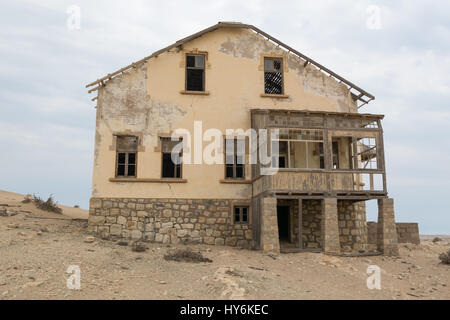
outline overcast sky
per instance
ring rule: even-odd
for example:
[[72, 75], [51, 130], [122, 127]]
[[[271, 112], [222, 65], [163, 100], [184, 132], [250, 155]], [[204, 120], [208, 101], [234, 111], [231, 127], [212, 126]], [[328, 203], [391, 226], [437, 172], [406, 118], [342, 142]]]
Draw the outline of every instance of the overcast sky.
[[[95, 122], [95, 105], [84, 87], [87, 83], [118, 69], [186, 36], [221, 21], [237, 21], [253, 24], [327, 67], [376, 96], [376, 100], [360, 111], [385, 114], [384, 129], [389, 193], [395, 200], [396, 217], [398, 221], [419, 222], [421, 234], [450, 234], [450, 108], [450, 0], [429, 1], [407, 0], [385, 1], [250, 1], [122, 1], [37, 1], [15, 0], [0, 3], [0, 189], [22, 193], [35, 193], [44, 197], [53, 193], [60, 203], [70, 205], [78, 204], [87, 209], [90, 196]], [[80, 29], [68, 28], [68, 7], [75, 5], [81, 9]], [[376, 219], [373, 205], [369, 205], [368, 219]]]

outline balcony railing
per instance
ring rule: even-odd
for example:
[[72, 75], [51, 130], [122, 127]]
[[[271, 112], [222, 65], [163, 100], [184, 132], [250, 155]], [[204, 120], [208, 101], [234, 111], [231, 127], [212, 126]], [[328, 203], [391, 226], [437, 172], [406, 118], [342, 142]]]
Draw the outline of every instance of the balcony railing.
[[331, 171], [319, 170], [279, 169], [280, 170], [272, 175], [263, 175], [254, 181], [253, 186], [253, 197], [268, 191], [278, 193], [319, 194], [325, 194], [364, 195], [371, 194], [382, 195], [386, 194], [384, 173], [380, 171], [366, 170], [335, 170]]

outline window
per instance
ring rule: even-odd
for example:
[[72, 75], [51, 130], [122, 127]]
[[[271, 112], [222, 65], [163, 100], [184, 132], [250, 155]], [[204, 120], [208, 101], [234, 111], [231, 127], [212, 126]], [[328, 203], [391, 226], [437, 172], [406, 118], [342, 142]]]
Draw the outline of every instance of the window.
[[117, 136], [116, 141], [116, 177], [136, 177], [137, 155], [138, 143], [139, 139], [135, 136]]
[[293, 168], [316, 169], [324, 169], [323, 134], [322, 130], [311, 130], [289, 129], [279, 129], [279, 136], [272, 139], [272, 166], [276, 168]]
[[352, 149], [353, 147], [352, 142], [352, 138], [347, 136], [340, 137], [338, 136], [332, 136], [332, 169], [338, 169], [347, 170], [353, 168], [352, 161]]
[[265, 94], [283, 94], [283, 63], [282, 58], [264, 58], [264, 66], [265, 88]]
[[205, 91], [205, 55], [186, 55], [186, 91]]
[[[288, 168], [288, 142], [286, 141], [278, 141], [278, 157], [273, 155], [272, 159], [272, 163], [275, 164], [275, 167], [282, 168]], [[275, 150], [275, 145], [273, 145], [271, 150]]]
[[237, 223], [248, 223], [249, 219], [249, 207], [247, 206], [238, 206], [234, 207], [234, 222]]
[[226, 139], [225, 142], [226, 146], [225, 159], [225, 179], [245, 179], [245, 139]]
[[339, 145], [338, 141], [333, 141], [332, 144], [332, 153], [333, 169], [339, 169]]
[[364, 137], [362, 138], [354, 138], [352, 150], [352, 154], [353, 166], [359, 169], [371, 169], [375, 170], [378, 169], [377, 153], [377, 149], [376, 138], [368, 137]]
[[162, 154], [162, 178], [174, 178], [181, 179], [182, 175], [182, 140], [173, 140], [170, 138], [161, 138]]

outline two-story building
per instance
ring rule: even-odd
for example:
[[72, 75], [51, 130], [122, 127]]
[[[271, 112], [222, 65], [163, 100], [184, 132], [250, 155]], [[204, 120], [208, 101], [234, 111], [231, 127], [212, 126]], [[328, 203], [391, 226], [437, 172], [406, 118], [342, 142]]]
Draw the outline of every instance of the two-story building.
[[[358, 113], [358, 108], [374, 99], [372, 95], [330, 70], [252, 25], [230, 22], [222, 22], [183, 39], [88, 85], [90, 92], [98, 92], [95, 145], [92, 194], [89, 222], [89, 230], [103, 237], [119, 237], [167, 243], [184, 242], [235, 246], [272, 251], [320, 250], [336, 254], [349, 250], [358, 251], [369, 249], [365, 208], [365, 200], [378, 199], [377, 249], [385, 254], [398, 254], [397, 239], [392, 199], [388, 198], [383, 144], [382, 115]], [[179, 140], [173, 139], [175, 132], [182, 132]]]

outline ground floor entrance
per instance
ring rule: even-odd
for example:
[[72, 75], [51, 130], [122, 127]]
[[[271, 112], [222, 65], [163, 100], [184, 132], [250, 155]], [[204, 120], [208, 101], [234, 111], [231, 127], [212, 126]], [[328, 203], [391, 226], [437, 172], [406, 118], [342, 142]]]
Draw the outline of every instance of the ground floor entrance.
[[290, 232], [290, 207], [288, 206], [277, 206], [277, 212], [278, 228], [280, 244], [282, 242], [289, 242], [291, 237]]
[[[397, 237], [393, 209], [393, 199], [384, 198], [378, 199], [379, 209], [379, 222], [377, 226], [377, 242], [375, 248], [369, 248], [368, 233], [364, 200], [313, 197], [307, 198], [281, 195], [274, 197], [263, 197], [259, 203], [258, 199], [254, 208], [255, 240], [259, 241], [259, 248], [268, 251], [294, 252], [305, 251], [322, 251], [333, 254], [359, 254], [378, 251], [391, 255], [397, 254]], [[390, 243], [385, 240], [389, 239]]]

